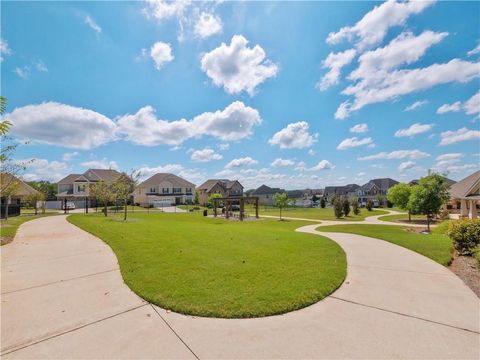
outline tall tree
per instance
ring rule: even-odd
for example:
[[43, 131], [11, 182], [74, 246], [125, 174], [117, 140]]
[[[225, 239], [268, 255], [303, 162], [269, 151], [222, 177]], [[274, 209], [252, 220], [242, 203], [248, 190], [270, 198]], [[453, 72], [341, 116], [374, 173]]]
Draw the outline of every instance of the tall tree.
[[38, 213], [38, 203], [39, 201], [43, 201], [44, 199], [45, 198], [43, 193], [36, 191], [38, 192], [34, 192], [26, 196], [25, 200], [33, 209], [34, 207], [35, 215], [39, 214]]
[[449, 200], [448, 185], [445, 181], [445, 177], [436, 173], [432, 173], [427, 176], [420, 179], [418, 184], [412, 187], [408, 206], [412, 211], [414, 213], [422, 214], [427, 216], [427, 230], [430, 231], [430, 220], [432, 216], [439, 213], [441, 207]]
[[411, 186], [405, 183], [399, 183], [389, 189], [387, 195], [387, 199], [396, 206], [403, 210], [408, 211], [409, 222], [411, 220], [411, 211], [409, 207], [409, 201], [412, 190]]
[[348, 199], [348, 198], [345, 197], [342, 201], [342, 208], [344, 216], [347, 217], [349, 215], [350, 211], [350, 203]]
[[118, 177], [112, 185], [112, 190], [115, 194], [117, 199], [122, 199], [124, 206], [124, 220], [127, 220], [127, 212], [128, 200], [131, 196], [135, 189], [138, 183], [140, 176], [140, 172], [133, 169], [130, 175], [124, 172]]
[[279, 208], [280, 212], [280, 220], [284, 220], [282, 218], [282, 213], [283, 209], [287, 207], [291, 204], [291, 200], [288, 198], [288, 194], [285, 192], [281, 193], [276, 193], [273, 198], [274, 202], [274, 205]]
[[115, 196], [112, 185], [102, 181], [95, 183], [91, 184], [89, 190], [89, 195], [93, 197], [98, 201], [104, 205], [104, 215], [108, 217], [108, 203], [114, 200]]

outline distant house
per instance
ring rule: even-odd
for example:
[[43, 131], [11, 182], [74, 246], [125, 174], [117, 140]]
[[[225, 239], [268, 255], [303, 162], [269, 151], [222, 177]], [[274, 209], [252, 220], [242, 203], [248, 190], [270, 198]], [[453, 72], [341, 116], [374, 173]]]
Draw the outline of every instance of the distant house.
[[454, 213], [458, 209], [461, 217], [478, 218], [478, 209], [480, 201], [480, 170], [450, 186], [449, 193], [451, 198], [449, 204], [447, 204], [447, 209], [450, 213]]
[[90, 169], [81, 174], [71, 174], [57, 182], [58, 191], [57, 194], [57, 199], [63, 202], [68, 201], [74, 202], [77, 207], [86, 205], [91, 206], [92, 199], [90, 198], [89, 191], [90, 185], [100, 182], [104, 182], [110, 184], [120, 177], [121, 173], [112, 169]]
[[133, 194], [134, 198], [134, 203], [144, 207], [159, 207], [193, 203], [194, 197], [195, 184], [192, 183], [176, 175], [167, 173], [157, 173], [141, 183], [135, 189]]
[[325, 187], [323, 194], [324, 199], [325, 198], [329, 198], [333, 196], [342, 196], [346, 197], [355, 196], [357, 195], [357, 191], [360, 187], [359, 185], [355, 184], [346, 184], [348, 185], [340, 186], [329, 186]]
[[[20, 204], [24, 202], [25, 198], [33, 194], [39, 194], [39, 192], [26, 183], [21, 179], [10, 174], [6, 173], [0, 173], [0, 180], [2, 192], [1, 201], [1, 216], [3, 219], [4, 215], [5, 206], [6, 204], [13, 205], [9, 210], [9, 216], [15, 216], [20, 214]], [[8, 197], [4, 195], [8, 193]]]
[[255, 196], [259, 198], [259, 204], [262, 205], [268, 205], [270, 206], [274, 204], [274, 202], [273, 198], [276, 193], [284, 193], [285, 191], [284, 189], [276, 188], [272, 188], [268, 186], [264, 185], [261, 185], [260, 187], [255, 190], [251, 193], [251, 196]]
[[388, 190], [399, 182], [390, 178], [380, 178], [378, 179], [374, 179], [363, 185], [357, 190], [357, 195], [360, 206], [365, 206], [369, 200], [373, 202], [374, 206], [379, 206], [379, 196], [386, 197]]
[[208, 203], [208, 198], [213, 194], [219, 194], [223, 197], [239, 197], [243, 196], [243, 187], [238, 180], [219, 179], [209, 179], [195, 189], [199, 195], [200, 204], [206, 206]]
[[[445, 183], [449, 186], [451, 186], [457, 182], [446, 177], [444, 177], [444, 179]], [[411, 186], [418, 185], [419, 181], [419, 179], [415, 179], [411, 181], [407, 184]]]

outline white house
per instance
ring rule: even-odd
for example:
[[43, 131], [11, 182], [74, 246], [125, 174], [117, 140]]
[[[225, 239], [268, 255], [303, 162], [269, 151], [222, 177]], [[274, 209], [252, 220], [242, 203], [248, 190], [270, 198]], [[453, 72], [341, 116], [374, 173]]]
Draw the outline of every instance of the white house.
[[154, 175], [137, 186], [133, 194], [134, 198], [134, 203], [146, 207], [161, 207], [182, 204], [193, 203], [195, 194], [195, 184], [188, 181], [173, 174], [165, 173], [159, 173]]

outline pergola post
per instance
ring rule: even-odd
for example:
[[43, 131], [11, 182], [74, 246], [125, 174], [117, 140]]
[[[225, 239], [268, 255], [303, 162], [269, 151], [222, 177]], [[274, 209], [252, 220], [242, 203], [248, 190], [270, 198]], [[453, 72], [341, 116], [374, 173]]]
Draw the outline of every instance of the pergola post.
[[214, 198], [214, 217], [217, 217], [217, 200], [218, 199]]
[[243, 221], [244, 217], [244, 200], [242, 197], [240, 200], [240, 221]]
[[259, 212], [258, 208], [259, 204], [259, 201], [258, 196], [255, 200], [255, 205], [256, 217], [258, 220], [259, 216]]
[[225, 200], [225, 213], [226, 219], [229, 219], [229, 200], [227, 200], [229, 199]]

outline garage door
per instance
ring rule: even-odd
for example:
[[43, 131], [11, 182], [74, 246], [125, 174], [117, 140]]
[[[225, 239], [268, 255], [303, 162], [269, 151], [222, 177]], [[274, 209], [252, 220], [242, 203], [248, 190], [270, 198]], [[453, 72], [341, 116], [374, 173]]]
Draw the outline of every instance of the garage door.
[[164, 198], [166, 199], [154, 200], [153, 202], [153, 206], [156, 207], [170, 206], [171, 204], [171, 199], [169, 198]]

